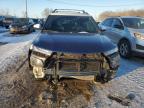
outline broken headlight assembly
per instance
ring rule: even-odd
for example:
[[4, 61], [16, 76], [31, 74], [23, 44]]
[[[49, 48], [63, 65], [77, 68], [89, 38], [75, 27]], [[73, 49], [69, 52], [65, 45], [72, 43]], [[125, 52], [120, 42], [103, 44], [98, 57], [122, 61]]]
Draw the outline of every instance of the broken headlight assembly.
[[116, 48], [114, 49], [113, 49], [109, 51], [104, 53], [104, 55], [108, 62], [110, 67], [110, 69], [114, 69], [114, 70], [118, 68], [119, 66], [120, 57], [118, 51], [118, 49]]
[[32, 66], [40, 67], [44, 67], [43, 66], [44, 63], [43, 63], [47, 57], [51, 55], [53, 53], [51, 51], [36, 47], [37, 46], [31, 45], [30, 48], [31, 52], [32, 50], [30, 58], [30, 62]]
[[44, 54], [50, 56], [52, 53], [52, 51], [41, 48], [37, 47], [33, 45], [31, 45], [30, 48], [30, 50]]
[[30, 62], [32, 66], [41, 67], [43, 67], [43, 61], [40, 59], [32, 55], [30, 58]]

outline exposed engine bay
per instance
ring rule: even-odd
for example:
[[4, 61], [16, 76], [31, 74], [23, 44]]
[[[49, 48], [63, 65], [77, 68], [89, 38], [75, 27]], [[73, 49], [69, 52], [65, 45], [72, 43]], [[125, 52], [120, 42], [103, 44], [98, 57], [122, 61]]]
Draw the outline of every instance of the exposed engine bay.
[[[108, 57], [103, 54], [100, 53], [96, 54], [76, 54], [62, 53], [58, 53], [54, 52], [50, 55], [49, 56], [41, 53], [39, 52], [33, 51], [31, 52], [30, 61], [31, 61], [30, 63], [33, 67], [33, 71], [35, 78], [43, 78], [47, 75], [49, 75], [52, 77], [56, 76], [60, 77], [71, 76], [87, 76], [92, 75], [96, 76], [98, 75], [104, 77], [105, 77], [106, 74], [114, 72], [110, 70], [115, 70], [119, 66], [112, 66], [115, 65], [111, 63]], [[113, 67], [114, 67], [116, 68], [114, 69]]]

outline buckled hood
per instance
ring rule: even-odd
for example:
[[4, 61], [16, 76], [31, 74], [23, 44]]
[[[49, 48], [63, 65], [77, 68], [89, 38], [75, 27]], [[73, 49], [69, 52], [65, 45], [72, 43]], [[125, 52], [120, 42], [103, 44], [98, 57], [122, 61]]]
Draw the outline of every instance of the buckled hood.
[[34, 46], [48, 50], [55, 52], [73, 53], [96, 53], [105, 52], [114, 49], [116, 46], [105, 36], [100, 35], [98, 34], [80, 33], [75, 34], [71, 33], [41, 33], [41, 34], [33, 43]]

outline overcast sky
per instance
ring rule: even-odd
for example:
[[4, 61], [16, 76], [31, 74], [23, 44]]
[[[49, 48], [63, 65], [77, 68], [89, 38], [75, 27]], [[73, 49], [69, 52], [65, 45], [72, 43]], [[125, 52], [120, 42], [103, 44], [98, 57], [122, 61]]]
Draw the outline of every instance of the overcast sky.
[[[94, 16], [96, 16], [100, 14], [101, 12], [106, 11], [114, 11], [121, 10], [138, 9], [144, 9], [144, 0], [28, 0], [26, 1], [28, 1], [28, 13], [29, 17], [41, 17], [42, 13], [42, 12], [45, 8], [58, 9], [56, 8], [65, 9], [83, 9], [88, 12]], [[23, 12], [25, 11], [25, 2], [26, 0], [5, 0], [0, 0], [0, 9], [5, 10], [9, 10], [10, 14], [19, 16], [23, 16], [22, 13]]]

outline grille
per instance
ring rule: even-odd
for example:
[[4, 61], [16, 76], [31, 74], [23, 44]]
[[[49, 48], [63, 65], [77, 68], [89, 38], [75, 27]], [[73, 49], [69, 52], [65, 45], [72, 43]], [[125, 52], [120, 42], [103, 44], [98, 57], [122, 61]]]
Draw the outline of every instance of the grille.
[[96, 71], [97, 73], [100, 69], [101, 64], [103, 60], [102, 59], [100, 55], [92, 54], [64, 54], [62, 59], [60, 60], [61, 66], [60, 70], [62, 71], [61, 74], [67, 74], [80, 75], [84, 75], [82, 74], [87, 75], [91, 73], [89, 72], [93, 72], [90, 74], [96, 74]]

